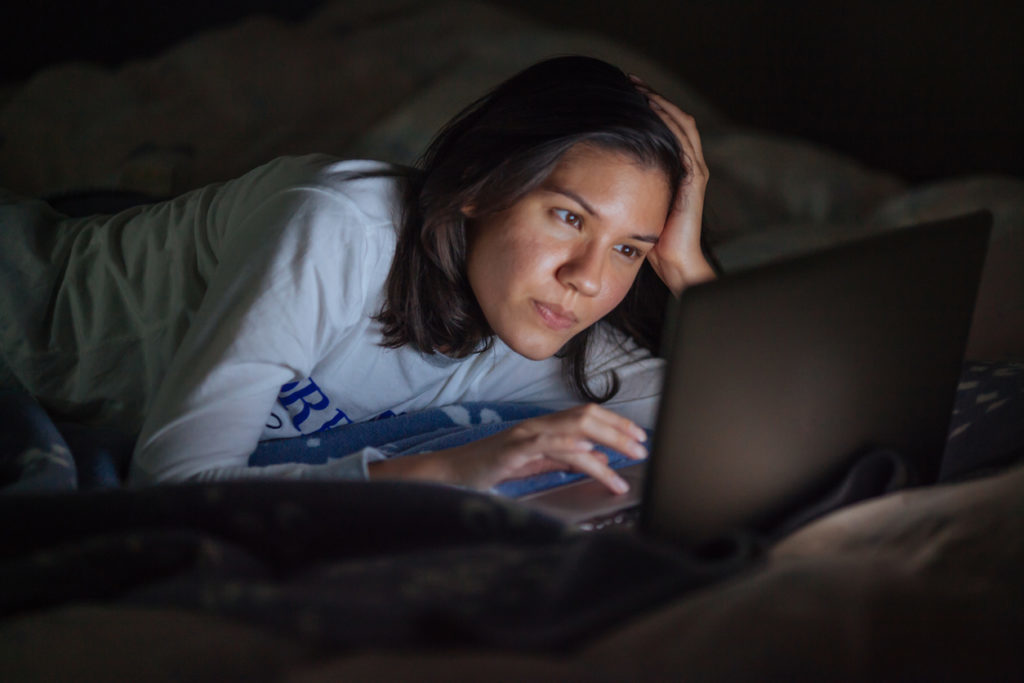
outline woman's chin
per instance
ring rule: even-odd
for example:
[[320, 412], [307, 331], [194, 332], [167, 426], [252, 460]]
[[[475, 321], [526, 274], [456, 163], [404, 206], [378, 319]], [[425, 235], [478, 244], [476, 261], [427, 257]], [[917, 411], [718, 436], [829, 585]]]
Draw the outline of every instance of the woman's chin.
[[499, 337], [507, 346], [520, 355], [532, 360], [538, 361], [550, 358], [556, 354], [568, 342], [572, 335], [557, 338], [537, 337], [532, 336], [528, 337], [514, 335], [509, 338]]
[[538, 361], [545, 360], [554, 356], [561, 347], [554, 348], [546, 347], [542, 349], [538, 349], [533, 347], [527, 348], [517, 348], [513, 346], [512, 349], [518, 354], [531, 360]]

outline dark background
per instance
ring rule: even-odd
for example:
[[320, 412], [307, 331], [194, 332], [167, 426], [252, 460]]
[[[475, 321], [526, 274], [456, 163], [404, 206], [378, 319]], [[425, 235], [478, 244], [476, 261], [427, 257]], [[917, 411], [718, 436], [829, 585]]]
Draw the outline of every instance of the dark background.
[[[560, 27], [598, 30], [661, 60], [738, 122], [820, 142], [915, 182], [982, 171], [1024, 175], [1024, 3], [1019, 0], [950, 1], [896, 0], [889, 2], [787, 2], [783, 0], [686, 0], [674, 3], [646, 0], [492, 0]], [[199, 29], [229, 24], [248, 13], [263, 12], [299, 20], [320, 3], [316, 0], [184, 0], [173, 2], [114, 1], [22, 3], [0, 10], [1, 83], [14, 84], [44, 66], [75, 58], [114, 66], [130, 58], [152, 56]]]

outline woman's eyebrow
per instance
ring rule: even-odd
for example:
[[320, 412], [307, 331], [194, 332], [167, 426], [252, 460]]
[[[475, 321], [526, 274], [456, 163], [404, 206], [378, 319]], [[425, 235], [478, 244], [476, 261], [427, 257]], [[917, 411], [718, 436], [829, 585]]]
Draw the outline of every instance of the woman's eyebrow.
[[632, 236], [632, 239], [648, 243], [655, 244], [658, 242], [658, 236], [652, 235], [648, 235], [636, 234]]
[[563, 195], [575, 201], [589, 213], [594, 216], [599, 218], [600, 214], [587, 202], [581, 196], [575, 192], [566, 188], [547, 182], [542, 185], [541, 190]]
[[[541, 190], [562, 195], [568, 197], [576, 202], [586, 210], [590, 214], [596, 218], [600, 218], [600, 214], [577, 193], [573, 191], [550, 182], [542, 184]], [[658, 235], [633, 234], [629, 238], [639, 241], [654, 244], [658, 242]]]

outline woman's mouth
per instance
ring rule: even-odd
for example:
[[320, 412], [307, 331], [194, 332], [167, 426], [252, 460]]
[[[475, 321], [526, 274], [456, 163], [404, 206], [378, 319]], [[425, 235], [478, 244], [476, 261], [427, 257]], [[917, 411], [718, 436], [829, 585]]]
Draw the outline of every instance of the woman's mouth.
[[568, 329], [577, 324], [578, 320], [572, 312], [554, 304], [548, 304], [534, 300], [534, 308], [548, 327], [555, 330], [563, 330]]

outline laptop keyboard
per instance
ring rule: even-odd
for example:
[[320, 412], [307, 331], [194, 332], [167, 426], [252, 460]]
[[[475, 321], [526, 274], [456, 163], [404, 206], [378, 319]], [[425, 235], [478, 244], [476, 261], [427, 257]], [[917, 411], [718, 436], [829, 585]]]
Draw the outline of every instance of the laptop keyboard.
[[614, 529], [620, 529], [627, 530], [636, 526], [639, 522], [641, 507], [634, 507], [599, 516], [581, 522], [577, 525], [580, 531], [600, 531]]

